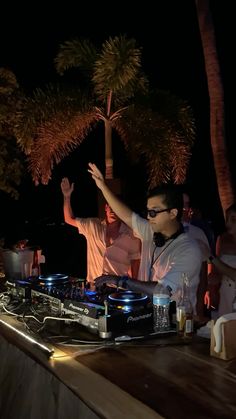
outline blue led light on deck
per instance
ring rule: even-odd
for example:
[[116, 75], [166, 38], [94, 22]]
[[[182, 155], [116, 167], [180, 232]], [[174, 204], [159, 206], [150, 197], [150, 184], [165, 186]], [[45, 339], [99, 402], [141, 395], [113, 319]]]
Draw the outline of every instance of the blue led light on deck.
[[116, 308], [121, 308], [123, 312], [127, 312], [128, 313], [132, 311], [132, 307], [128, 306], [120, 306], [122, 307], [118, 307]]
[[29, 282], [26, 280], [17, 280], [17, 284], [20, 285], [29, 285]]
[[39, 278], [39, 280], [44, 281], [49, 281], [49, 282], [57, 280], [59, 281], [62, 280], [66, 280], [68, 279], [68, 275], [63, 274], [59, 274], [60, 273], [56, 274], [52, 274], [48, 276], [44, 275], [40, 275]]
[[146, 300], [148, 298], [147, 295], [142, 296], [137, 298], [122, 298], [122, 294], [120, 297], [120, 298], [116, 296], [117, 297], [112, 297], [112, 295], [111, 296], [110, 294], [108, 298], [113, 301], [117, 301], [129, 303], [132, 302], [137, 302]]
[[96, 296], [97, 294], [97, 292], [96, 291], [92, 291], [86, 290], [86, 295], [91, 296]]

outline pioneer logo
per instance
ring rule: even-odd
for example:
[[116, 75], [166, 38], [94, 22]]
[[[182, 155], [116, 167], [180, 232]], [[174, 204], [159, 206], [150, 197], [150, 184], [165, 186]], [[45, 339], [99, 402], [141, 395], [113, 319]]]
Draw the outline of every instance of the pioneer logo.
[[135, 322], [140, 320], [144, 320], [150, 318], [152, 315], [152, 313], [148, 313], [148, 314], [141, 315], [136, 317], [130, 316], [127, 318], [127, 323], [131, 322]]
[[70, 303], [69, 306], [69, 308], [73, 309], [73, 310], [81, 312], [85, 314], [85, 315], [89, 314], [89, 311], [87, 307], [83, 308], [83, 307], [76, 306], [72, 303]]

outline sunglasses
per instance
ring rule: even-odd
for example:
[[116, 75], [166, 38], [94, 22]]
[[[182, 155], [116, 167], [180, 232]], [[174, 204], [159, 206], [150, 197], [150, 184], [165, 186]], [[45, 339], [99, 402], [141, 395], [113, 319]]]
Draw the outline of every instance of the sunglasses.
[[155, 218], [156, 216], [157, 215], [164, 212], [169, 211], [172, 209], [170, 208], [165, 208], [167, 209], [159, 210], [151, 209], [147, 209], [147, 215], [151, 218]]

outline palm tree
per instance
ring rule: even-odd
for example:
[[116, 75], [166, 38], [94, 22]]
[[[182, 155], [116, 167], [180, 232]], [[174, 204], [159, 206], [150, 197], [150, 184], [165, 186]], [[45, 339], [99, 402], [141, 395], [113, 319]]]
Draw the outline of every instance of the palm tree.
[[215, 40], [214, 28], [213, 24], [208, 0], [196, 0], [196, 6], [200, 32], [202, 43], [208, 86], [210, 101], [210, 122], [211, 144], [218, 188], [219, 195], [222, 207], [224, 211], [231, 205], [234, 200], [234, 196], [229, 166], [227, 156], [227, 149], [225, 141], [224, 112], [224, 95]]
[[16, 143], [16, 139], [14, 135], [14, 126], [16, 122], [17, 114], [21, 101], [21, 95], [16, 78], [13, 72], [4, 68], [0, 68], [0, 190], [8, 194], [14, 198], [18, 198], [19, 194], [17, 188], [21, 180], [23, 172], [23, 157], [20, 153]]
[[135, 39], [128, 39], [123, 36], [108, 39], [102, 46], [101, 52], [97, 50], [89, 40], [75, 40], [66, 42], [62, 45], [55, 60], [57, 71], [62, 75], [70, 69], [76, 68], [78, 77], [86, 88], [70, 91], [59, 88], [48, 87], [45, 91], [37, 90], [32, 97], [25, 101], [21, 122], [18, 128], [18, 140], [24, 150], [28, 153], [29, 165], [34, 181], [48, 183], [54, 165], [58, 163], [85, 139], [90, 129], [94, 129], [98, 123], [103, 123], [105, 130], [105, 155], [106, 179], [113, 179], [112, 129], [118, 132], [126, 147], [134, 159], [144, 155], [148, 164], [150, 185], [171, 178], [178, 182], [182, 182], [185, 178], [187, 166], [194, 137], [194, 121], [190, 107], [183, 101], [166, 92], [150, 92], [147, 79], [141, 68], [141, 49], [137, 47]]

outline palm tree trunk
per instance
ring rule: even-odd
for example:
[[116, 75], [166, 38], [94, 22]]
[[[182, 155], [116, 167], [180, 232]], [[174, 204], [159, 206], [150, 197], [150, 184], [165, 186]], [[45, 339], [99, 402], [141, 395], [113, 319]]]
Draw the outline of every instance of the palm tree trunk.
[[210, 124], [211, 144], [215, 169], [219, 195], [222, 207], [224, 211], [232, 204], [234, 197], [230, 171], [227, 156], [227, 152], [225, 140], [224, 117], [224, 95], [220, 72], [219, 64], [216, 47], [214, 29], [209, 4], [209, 0], [195, 0], [199, 26], [204, 56], [210, 102]]
[[105, 177], [107, 179], [113, 179], [113, 163], [112, 144], [112, 130], [111, 121], [107, 119], [105, 119], [105, 164], [106, 168]]

